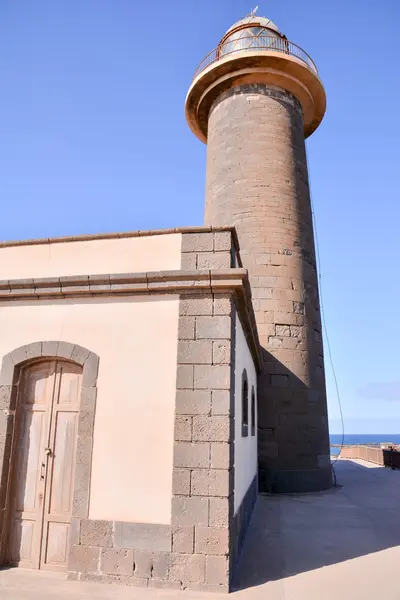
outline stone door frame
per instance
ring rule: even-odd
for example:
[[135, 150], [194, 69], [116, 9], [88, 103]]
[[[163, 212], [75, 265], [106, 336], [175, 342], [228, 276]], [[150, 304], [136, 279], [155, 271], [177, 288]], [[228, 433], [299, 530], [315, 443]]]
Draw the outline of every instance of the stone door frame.
[[8, 532], [6, 526], [12, 475], [12, 461], [16, 435], [15, 418], [19, 380], [22, 367], [39, 359], [56, 360], [63, 360], [71, 362], [82, 368], [82, 380], [80, 406], [78, 421], [78, 432], [71, 526], [70, 545], [76, 543], [75, 538], [79, 533], [81, 519], [88, 519], [95, 411], [96, 405], [99, 358], [96, 354], [85, 348], [76, 344], [60, 341], [45, 341], [31, 343], [15, 349], [3, 357], [0, 373], [0, 566], [5, 561]]

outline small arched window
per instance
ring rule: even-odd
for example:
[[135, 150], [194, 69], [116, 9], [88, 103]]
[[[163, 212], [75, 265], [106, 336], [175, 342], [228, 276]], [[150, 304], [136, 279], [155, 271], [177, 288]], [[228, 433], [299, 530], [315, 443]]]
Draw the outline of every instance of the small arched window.
[[251, 398], [251, 436], [255, 436], [256, 424], [256, 403], [254, 387], [252, 387]]
[[242, 437], [247, 437], [248, 435], [249, 406], [248, 405], [248, 382], [247, 373], [244, 369], [242, 376]]

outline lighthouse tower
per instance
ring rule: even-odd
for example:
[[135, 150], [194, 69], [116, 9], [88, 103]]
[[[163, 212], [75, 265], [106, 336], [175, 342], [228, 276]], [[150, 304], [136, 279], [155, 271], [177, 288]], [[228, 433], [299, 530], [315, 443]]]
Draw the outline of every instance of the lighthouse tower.
[[273, 22], [254, 13], [232, 25], [218, 45], [199, 65], [186, 99], [186, 114], [189, 125], [196, 136], [207, 145], [205, 225], [234, 225], [237, 230], [243, 267], [248, 268], [261, 348], [263, 369], [258, 382], [259, 463], [260, 490], [280, 492], [313, 491], [331, 487], [331, 478], [326, 395], [318, 285], [305, 141], [318, 127], [324, 116], [326, 104], [325, 93], [314, 62], [304, 50], [287, 39]]

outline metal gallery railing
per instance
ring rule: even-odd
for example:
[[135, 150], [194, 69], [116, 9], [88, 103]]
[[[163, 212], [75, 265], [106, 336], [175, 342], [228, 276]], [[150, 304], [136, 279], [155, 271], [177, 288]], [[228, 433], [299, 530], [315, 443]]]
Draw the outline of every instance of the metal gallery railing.
[[305, 63], [310, 70], [317, 74], [318, 72], [315, 64], [311, 57], [300, 47], [284, 38], [261, 35], [259, 36], [245, 36], [235, 39], [230, 40], [229, 38], [212, 51], [201, 61], [194, 74], [194, 79], [205, 69], [216, 62], [232, 56], [236, 53], [242, 53], [247, 51], [274, 52], [295, 57]]

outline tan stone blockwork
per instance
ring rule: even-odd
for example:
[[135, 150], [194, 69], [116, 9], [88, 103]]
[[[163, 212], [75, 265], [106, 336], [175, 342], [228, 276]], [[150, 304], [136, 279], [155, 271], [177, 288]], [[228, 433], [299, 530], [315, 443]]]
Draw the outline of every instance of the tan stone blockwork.
[[226, 556], [206, 556], [206, 579], [209, 585], [219, 586], [224, 584], [227, 578], [229, 571], [229, 562]]
[[179, 468], [175, 467], [173, 472], [172, 493], [175, 496], [179, 496], [181, 495], [186, 496], [190, 496], [190, 470], [185, 468]]
[[174, 448], [174, 465], [178, 468], [186, 468], [190, 469], [197, 468], [209, 468], [210, 445], [208, 443], [196, 441], [197, 442], [186, 442], [176, 441]]
[[179, 527], [173, 528], [172, 535], [172, 549], [174, 553], [178, 553], [191, 554], [194, 552], [194, 526], [189, 526], [185, 527]]
[[229, 364], [230, 360], [230, 344], [223, 340], [219, 340], [212, 343], [212, 364]]
[[230, 469], [233, 465], [233, 449], [232, 444], [228, 443], [212, 443], [211, 446], [210, 467], [214, 469]]
[[221, 415], [211, 416], [197, 415], [193, 417], [193, 440], [200, 442], [230, 442], [232, 436], [231, 433], [231, 416]]
[[[229, 569], [221, 569], [216, 573], [211, 564], [207, 575], [206, 562], [207, 556], [229, 557], [229, 526], [233, 504], [229, 499], [233, 493], [233, 479], [231, 475], [233, 467], [233, 431], [231, 424], [233, 402], [230, 392], [234, 366], [234, 339], [232, 327], [232, 316], [234, 309], [233, 295], [227, 293], [223, 295], [192, 296], [181, 299], [181, 318], [186, 320], [189, 313], [194, 319], [194, 343], [222, 344], [209, 358], [207, 345], [202, 357], [192, 353], [193, 379], [193, 390], [180, 389], [183, 380], [179, 374], [177, 380], [176, 423], [181, 427], [181, 413], [191, 420], [192, 442], [176, 442], [174, 457], [174, 496], [172, 500], [172, 521], [175, 532], [173, 536], [173, 550], [181, 553], [179, 559], [173, 559], [169, 577], [174, 580], [185, 577], [186, 585], [195, 589], [204, 589], [213, 584], [221, 591], [227, 591], [229, 584]], [[186, 366], [187, 354], [186, 327], [179, 327], [178, 361], [184, 361], [184, 365], [178, 365], [178, 373], [181, 366]], [[216, 442], [224, 446], [226, 461], [221, 457], [218, 462], [212, 449]], [[203, 364], [206, 356], [209, 364]], [[226, 504], [216, 504], [214, 500]], [[226, 248], [221, 240], [221, 247]]]
[[199, 269], [226, 269], [233, 266], [233, 258], [238, 249], [238, 245], [236, 235], [233, 229], [229, 231], [207, 232], [194, 234], [185, 232], [182, 236], [182, 268], [188, 268], [190, 267], [183, 265], [191, 265], [190, 268]]
[[230, 372], [229, 365], [212, 365], [208, 366], [200, 365], [194, 365], [194, 388], [201, 390], [213, 388], [216, 390], [229, 390], [230, 386]]
[[180, 340], [178, 350], [178, 360], [180, 364], [212, 364], [212, 340], [201, 340], [198, 338], [195, 340]]
[[230, 502], [228, 498], [222, 497], [216, 497], [210, 498], [209, 505], [209, 527], [225, 528], [229, 528], [230, 514]]
[[196, 390], [178, 389], [176, 397], [176, 415], [209, 415], [211, 410], [212, 402], [212, 393], [209, 389], [203, 390]]
[[[212, 364], [202, 364], [202, 359], [193, 354], [193, 364], [178, 364], [176, 412], [177, 435], [182, 438], [182, 416], [191, 421], [191, 442], [176, 438], [173, 484], [174, 496], [172, 501], [173, 551], [181, 553], [179, 568], [174, 561], [169, 577], [186, 576], [186, 585], [192, 589], [228, 591], [232, 574], [230, 554], [236, 555], [246, 528], [246, 521], [235, 522], [233, 510], [234, 472], [234, 402], [235, 334], [236, 310], [243, 316], [244, 305], [232, 290], [228, 293], [207, 295], [195, 294], [181, 297], [180, 318], [186, 320], [179, 328], [179, 345], [182, 349], [182, 353], [178, 351], [178, 361], [187, 359], [187, 318], [194, 319], [194, 341], [211, 341], [213, 346]], [[243, 327], [249, 336], [249, 328], [255, 328], [254, 316], [250, 316]], [[252, 504], [246, 503], [246, 514], [250, 514]], [[193, 321], [189, 330], [193, 332]], [[244, 302], [249, 302], [248, 295]]]
[[175, 419], [175, 426], [174, 433], [176, 441], [192, 441], [192, 418], [189, 416], [177, 416]]
[[225, 269], [230, 268], [231, 264], [231, 257], [229, 252], [206, 252], [200, 253], [197, 257], [196, 268], [201, 269]]
[[112, 523], [107, 521], [85, 520], [81, 520], [80, 537], [80, 543], [84, 546], [88, 546], [110, 548], [113, 544], [113, 532]]
[[106, 548], [101, 551], [100, 560], [100, 571], [108, 575], [115, 575], [130, 576], [133, 574], [134, 562], [134, 554], [133, 550], [119, 550], [112, 548]]
[[[211, 394], [212, 399], [211, 414], [214, 415], [230, 415], [230, 403], [231, 399], [229, 390], [213, 390]], [[226, 349], [226, 344], [224, 341], [224, 348]], [[218, 346], [221, 342], [217, 342]], [[231, 359], [229, 355], [229, 362]], [[229, 354], [231, 349], [229, 348]]]
[[70, 550], [68, 567], [71, 572], [82, 573], [93, 573], [97, 572], [100, 555], [100, 547], [89, 547], [73, 545]]
[[187, 495], [181, 497], [175, 496], [172, 499], [172, 526], [182, 526], [207, 525], [209, 517], [209, 505], [208, 498], [204, 497], [190, 497], [190, 490]]
[[180, 581], [190, 585], [192, 583], [198, 583], [200, 584], [205, 583], [205, 558], [203, 555], [195, 554], [177, 554], [172, 556], [169, 574], [169, 579], [173, 581]]
[[206, 527], [208, 528], [200, 527], [196, 527], [195, 551], [200, 554], [204, 554], [214, 556], [222, 555], [227, 556], [229, 551], [229, 529], [225, 527], [224, 528]]
[[224, 470], [224, 467], [208, 469], [191, 470], [191, 485], [190, 492], [192, 496], [202, 496], [224, 498], [229, 497], [231, 492], [230, 487], [230, 477], [229, 470], [230, 466], [228, 465]]
[[[298, 457], [296, 468], [288, 463], [287, 441], [282, 437], [278, 417], [285, 401], [280, 391], [285, 388], [318, 392], [320, 409], [326, 417], [326, 398], [322, 356], [322, 339], [314, 336], [313, 331], [321, 332], [312, 219], [304, 138], [304, 127], [301, 106], [295, 96], [283, 89], [259, 83], [250, 83], [236, 86], [218, 95], [210, 109], [208, 124], [205, 222], [221, 225], [234, 224], [238, 233], [243, 264], [249, 271], [254, 307], [262, 350], [264, 373], [259, 382], [259, 457], [265, 489], [298, 489], [303, 480], [305, 490], [329, 487], [331, 480], [329, 469], [322, 468], [317, 456], [329, 454], [328, 428], [321, 424], [321, 445]], [[310, 426], [306, 423], [304, 427], [296, 427], [296, 442], [307, 441], [310, 436]], [[273, 469], [270, 458], [264, 451], [272, 441], [279, 448]], [[283, 377], [270, 378], [269, 373], [279, 372], [287, 376], [283, 386]], [[316, 409], [315, 403], [306, 408], [310, 420]], [[274, 402], [266, 400], [269, 389], [274, 391]], [[292, 414], [293, 421], [298, 420], [295, 401]], [[280, 350], [290, 351], [290, 357], [279, 354]]]
[[202, 339], [216, 340], [221, 339], [230, 339], [230, 334], [231, 320], [229, 316], [217, 316], [215, 315], [211, 317], [199, 316], [196, 320], [196, 339]]

